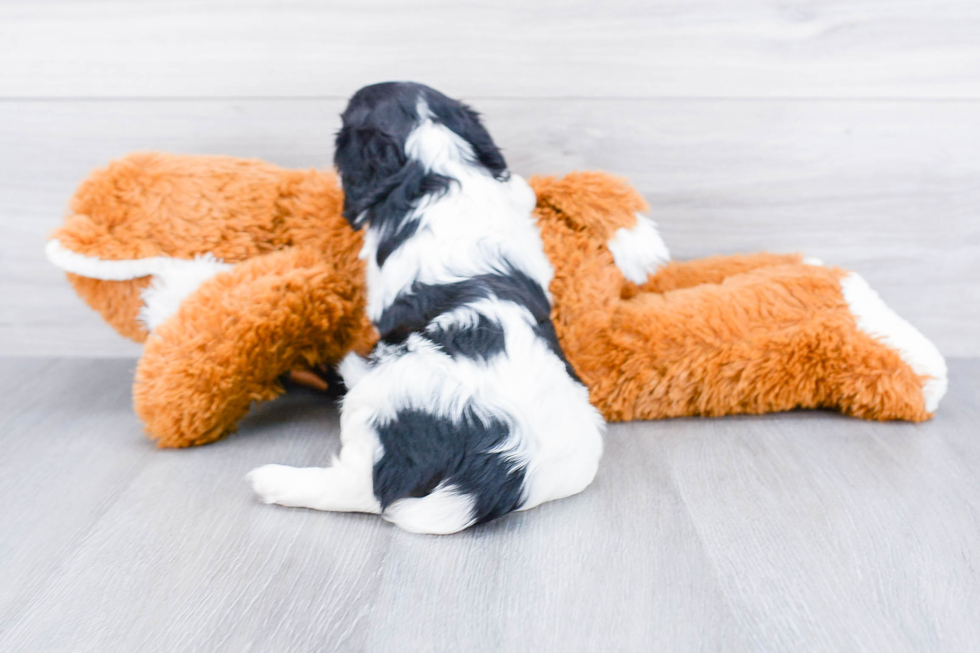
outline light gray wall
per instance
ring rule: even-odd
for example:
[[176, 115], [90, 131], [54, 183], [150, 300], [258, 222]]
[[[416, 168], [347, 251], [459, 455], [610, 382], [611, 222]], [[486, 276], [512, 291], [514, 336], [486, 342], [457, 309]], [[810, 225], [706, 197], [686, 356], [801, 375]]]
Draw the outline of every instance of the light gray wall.
[[388, 79], [416, 79], [468, 100], [482, 111], [514, 170], [525, 175], [595, 167], [627, 176], [646, 196], [675, 256], [683, 258], [733, 252], [798, 250], [862, 272], [891, 305], [937, 342], [948, 356], [980, 356], [980, 8], [974, 0], [914, 2], [858, 0], [799, 3], [768, 1], [676, 3], [665, 0], [571, 3], [498, 0], [492, 3], [370, 1], [323, 3], [248, 2], [48, 2], [6, 0], [0, 12], [0, 354], [129, 355], [139, 353], [84, 306], [42, 255], [43, 239], [59, 222], [74, 186], [93, 168], [134, 149], [255, 156], [288, 166], [328, 166], [343, 99], [363, 84]]

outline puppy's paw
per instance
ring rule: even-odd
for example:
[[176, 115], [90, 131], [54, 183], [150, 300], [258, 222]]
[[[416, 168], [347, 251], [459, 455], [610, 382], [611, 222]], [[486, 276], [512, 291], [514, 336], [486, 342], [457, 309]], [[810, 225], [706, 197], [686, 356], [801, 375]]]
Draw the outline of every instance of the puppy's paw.
[[250, 484], [257, 497], [266, 504], [275, 504], [288, 505], [287, 501], [294, 487], [297, 468], [275, 464], [267, 464], [252, 470], [246, 475], [246, 479]]

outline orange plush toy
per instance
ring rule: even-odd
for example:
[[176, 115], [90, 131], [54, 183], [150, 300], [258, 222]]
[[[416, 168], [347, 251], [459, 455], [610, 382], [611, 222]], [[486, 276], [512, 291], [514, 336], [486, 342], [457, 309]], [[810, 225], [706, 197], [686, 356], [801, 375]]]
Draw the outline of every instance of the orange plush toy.
[[[121, 334], [146, 345], [135, 376], [134, 405], [150, 436], [167, 448], [208, 443], [234, 430], [253, 402], [271, 399], [282, 392], [281, 377], [290, 372], [317, 385], [313, 372], [334, 366], [348, 351], [368, 352], [376, 336], [365, 314], [364, 269], [358, 257], [362, 241], [341, 216], [342, 194], [333, 172], [287, 170], [256, 160], [149, 153], [131, 155], [93, 173], [77, 190], [65, 223], [48, 242], [48, 259], [66, 271], [76, 291]], [[627, 183], [601, 172], [529, 179], [538, 197], [537, 216], [547, 253], [555, 269], [553, 320], [567, 358], [590, 390], [592, 401], [610, 421], [697, 415], [711, 416], [822, 407], [869, 419], [918, 421], [930, 418], [946, 388], [946, 368], [941, 354], [927, 339], [888, 308], [858, 275], [789, 255], [760, 254], [671, 262], [653, 223], [642, 215], [647, 204]]]

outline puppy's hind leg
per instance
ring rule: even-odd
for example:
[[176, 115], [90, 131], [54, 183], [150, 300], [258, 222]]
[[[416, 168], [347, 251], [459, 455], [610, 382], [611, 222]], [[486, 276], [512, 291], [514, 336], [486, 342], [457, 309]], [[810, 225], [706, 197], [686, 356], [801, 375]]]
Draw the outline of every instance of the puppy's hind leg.
[[328, 511], [380, 513], [380, 506], [373, 492], [372, 465], [351, 464], [343, 458], [343, 452], [330, 468], [301, 468], [272, 464], [261, 466], [251, 471], [246, 478], [259, 498], [266, 503]]
[[371, 369], [371, 363], [365, 358], [352, 351], [346, 355], [338, 367], [338, 372], [348, 390], [352, 390]]

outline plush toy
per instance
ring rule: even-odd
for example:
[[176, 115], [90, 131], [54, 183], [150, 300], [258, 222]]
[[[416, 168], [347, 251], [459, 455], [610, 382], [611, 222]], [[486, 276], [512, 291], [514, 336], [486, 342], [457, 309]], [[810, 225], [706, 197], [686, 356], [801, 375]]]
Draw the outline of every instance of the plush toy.
[[[253, 403], [278, 396], [285, 373], [322, 387], [321, 375], [351, 350], [368, 353], [376, 336], [366, 316], [361, 240], [341, 216], [342, 195], [334, 172], [286, 170], [258, 160], [148, 153], [131, 155], [94, 172], [77, 190], [65, 222], [48, 241], [48, 259], [66, 271], [77, 293], [123, 335], [145, 344], [134, 384], [134, 408], [161, 447], [204, 445], [232, 431]], [[712, 416], [824, 407], [865, 419], [920, 421], [930, 417], [946, 389], [946, 364], [935, 346], [888, 308], [858, 275], [792, 255], [760, 254], [671, 262], [640, 195], [623, 181], [600, 172], [529, 179], [538, 197], [536, 215], [555, 276], [552, 286], [554, 324], [568, 360], [589, 389], [592, 402], [612, 421], [697, 415]]]

